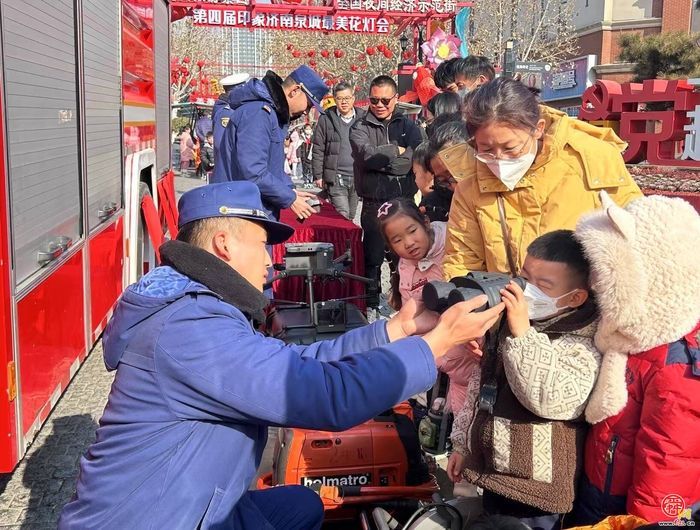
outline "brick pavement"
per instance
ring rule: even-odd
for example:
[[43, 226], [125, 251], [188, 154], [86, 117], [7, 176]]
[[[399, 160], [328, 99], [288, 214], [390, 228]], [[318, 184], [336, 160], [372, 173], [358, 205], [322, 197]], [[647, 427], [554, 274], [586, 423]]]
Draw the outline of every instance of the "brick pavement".
[[12, 528], [31, 529], [55, 528], [58, 517], [63, 506], [73, 495], [78, 471], [78, 462], [80, 457], [94, 440], [96, 427], [105, 405], [114, 373], [106, 372], [103, 362], [101, 341], [96, 346], [76, 375], [38, 435], [22, 461], [12, 474], [0, 475], [0, 528]]

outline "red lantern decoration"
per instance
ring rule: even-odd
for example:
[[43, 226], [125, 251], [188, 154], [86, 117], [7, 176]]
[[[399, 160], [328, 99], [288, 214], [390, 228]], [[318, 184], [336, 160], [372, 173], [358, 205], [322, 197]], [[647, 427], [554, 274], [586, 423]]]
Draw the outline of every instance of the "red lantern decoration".
[[359, 70], [359, 67], [357, 65], [353, 64], [350, 67], [351, 71], [355, 72]]
[[383, 53], [385, 49], [387, 49], [385, 44], [381, 43], [383, 44], [380, 44], [376, 47], [378, 51]]
[[301, 52], [298, 50], [294, 50], [292, 53], [293, 57], [297, 58], [301, 57]]
[[315, 68], [317, 66], [317, 62], [314, 60], [310, 60], [308, 64], [313, 68]]
[[383, 51], [383, 55], [387, 58], [389, 59], [393, 57], [393, 53], [390, 49], [386, 49]]
[[315, 56], [315, 50], [310, 50], [307, 52], [307, 56], [311, 58]]
[[205, 64], [206, 64], [204, 60], [199, 60], [197, 63], [198, 68], [201, 69], [203, 68]]
[[339, 49], [336, 49], [335, 48], [334, 53], [335, 58], [341, 58], [345, 55], [344, 51]]
[[189, 56], [185, 56], [182, 60], [183, 63], [188, 64], [189, 64], [191, 60]]
[[366, 54], [369, 56], [371, 56], [375, 54], [375, 48], [370, 46], [366, 48]]
[[406, 60], [410, 59], [412, 56], [412, 52], [408, 51], [404, 51], [402, 55], [403, 59]]
[[323, 58], [328, 58], [329, 56], [329, 51], [324, 49], [320, 53]]
[[290, 43], [289, 42], [286, 46], [286, 48], [289, 52], [290, 51], [294, 49], [294, 45]]
[[189, 71], [188, 69], [183, 67], [181, 70], [181, 73], [183, 77], [188, 77], [190, 72]]
[[190, 79], [190, 86], [194, 86], [193, 87], [197, 85], [197, 81], [196, 79], [192, 79], [191, 81]]

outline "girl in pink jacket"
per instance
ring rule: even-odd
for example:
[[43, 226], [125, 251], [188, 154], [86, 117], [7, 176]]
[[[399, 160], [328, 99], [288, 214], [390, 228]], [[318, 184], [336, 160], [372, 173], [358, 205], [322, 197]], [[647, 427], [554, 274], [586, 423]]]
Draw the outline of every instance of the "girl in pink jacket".
[[[387, 244], [399, 258], [398, 271], [391, 279], [391, 294], [389, 302], [394, 309], [399, 310], [405, 302], [412, 298], [421, 301], [423, 288], [426, 283], [433, 280], [443, 280], [442, 267], [446, 230], [446, 222], [430, 222], [409, 199], [400, 198], [386, 202], [379, 208], [377, 216], [381, 230]], [[450, 386], [447, 398], [448, 409], [456, 413], [463, 409], [466, 398], [475, 403], [479, 388], [479, 359], [462, 346], [451, 350], [437, 361], [438, 368], [449, 376]]]

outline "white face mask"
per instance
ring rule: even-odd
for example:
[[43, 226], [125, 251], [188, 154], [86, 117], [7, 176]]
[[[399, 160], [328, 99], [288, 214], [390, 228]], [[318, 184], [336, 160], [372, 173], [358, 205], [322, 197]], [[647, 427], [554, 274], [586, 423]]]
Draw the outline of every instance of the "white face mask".
[[532, 165], [536, 157], [537, 141], [533, 139], [530, 152], [517, 158], [507, 159], [495, 159], [487, 162], [486, 164], [491, 171], [508, 189], [512, 191]]
[[551, 297], [542, 291], [537, 287], [531, 283], [527, 283], [524, 292], [524, 296], [528, 304], [528, 315], [531, 320], [544, 320], [555, 315], [567, 307], [557, 307], [557, 302], [561, 299], [575, 292], [577, 289], [568, 292], [556, 298]]

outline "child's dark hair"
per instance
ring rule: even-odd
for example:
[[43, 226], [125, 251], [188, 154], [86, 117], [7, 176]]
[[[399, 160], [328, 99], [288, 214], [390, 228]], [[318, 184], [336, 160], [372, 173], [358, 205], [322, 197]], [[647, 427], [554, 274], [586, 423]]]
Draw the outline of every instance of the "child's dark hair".
[[446, 114], [459, 113], [461, 110], [462, 98], [458, 94], [450, 92], [443, 92], [432, 97], [427, 103], [426, 108], [433, 116], [435, 118], [441, 115]]
[[573, 231], [561, 229], [550, 232], [538, 237], [528, 246], [527, 251], [529, 256], [546, 261], [562, 263], [566, 264], [574, 273], [579, 284], [588, 288], [589, 284], [590, 265], [585, 256], [582, 245], [575, 237]]
[[[385, 228], [388, 222], [397, 215], [405, 215], [417, 221], [419, 225], [425, 226], [426, 218], [421, 212], [418, 207], [412, 200], [405, 198], [398, 198], [386, 202], [379, 207], [377, 215], [380, 230], [388, 247], [391, 246], [386, 237]], [[398, 270], [392, 274], [390, 281], [390, 286], [391, 290], [389, 300], [390, 306], [396, 310], [401, 309], [402, 305], [399, 287], [399, 277]]]
[[429, 143], [428, 141], [424, 141], [416, 147], [413, 151], [412, 162], [421, 166], [427, 169], [427, 165], [428, 161], [432, 156]]

